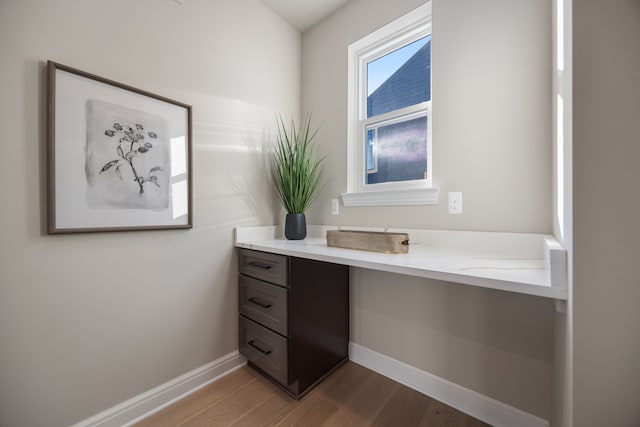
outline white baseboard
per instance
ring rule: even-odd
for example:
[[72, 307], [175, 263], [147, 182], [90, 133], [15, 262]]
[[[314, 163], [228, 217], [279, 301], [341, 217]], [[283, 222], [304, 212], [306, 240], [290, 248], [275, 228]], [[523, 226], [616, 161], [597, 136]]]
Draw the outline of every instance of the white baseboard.
[[[472, 416], [495, 427], [549, 427], [548, 421], [471, 390], [352, 342], [349, 345], [349, 359], [370, 369]], [[71, 427], [113, 427], [130, 426], [205, 386], [245, 364], [246, 359], [235, 351], [139, 395], [76, 424]]]
[[496, 427], [549, 427], [548, 421], [466, 388], [434, 375], [354, 343], [350, 341], [349, 348], [349, 359], [370, 369], [435, 399], [484, 422]]
[[129, 426], [164, 408], [236, 369], [246, 363], [246, 359], [235, 351], [213, 361], [128, 400], [74, 425], [71, 427], [114, 427]]

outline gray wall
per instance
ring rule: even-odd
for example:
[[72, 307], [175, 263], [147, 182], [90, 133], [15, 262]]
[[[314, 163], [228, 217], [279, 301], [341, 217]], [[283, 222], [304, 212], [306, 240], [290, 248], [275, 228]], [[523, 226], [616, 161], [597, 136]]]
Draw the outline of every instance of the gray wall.
[[640, 335], [637, 330], [640, 323], [640, 279], [638, 275], [640, 231], [640, 175], [638, 164], [640, 157], [640, 0], [619, 0], [607, 2], [585, 0], [574, 2], [574, 219], [574, 392], [575, 426], [606, 426], [628, 427], [640, 425], [640, 365]]
[[526, 0], [522, 1], [496, 0], [473, 2], [458, 0], [435, 1], [433, 5], [433, 154], [434, 183], [440, 188], [442, 201], [448, 191], [463, 191], [464, 214], [450, 216], [445, 202], [432, 207], [343, 208], [339, 217], [331, 216], [329, 199], [338, 197], [346, 188], [347, 45], [422, 4], [421, 0], [404, 0], [395, 2], [352, 0], [338, 12], [303, 35], [303, 112], [311, 111], [319, 122], [324, 120], [323, 138], [328, 159], [331, 181], [309, 213], [316, 223], [376, 225], [526, 232], [551, 232], [552, 225], [551, 24], [551, 1]]
[[[318, 122], [325, 120], [322, 132], [323, 150], [328, 156], [330, 182], [308, 214], [311, 223], [551, 233], [552, 225], [551, 1], [532, 0], [471, 2], [459, 0], [433, 2], [433, 36], [434, 182], [442, 190], [438, 206], [416, 207], [342, 208], [339, 216], [330, 216], [330, 200], [346, 190], [347, 45], [422, 4], [419, 0], [354, 0], [304, 35], [302, 41], [302, 111], [311, 111]], [[356, 269], [352, 276], [352, 341], [527, 411], [550, 420], [553, 347], [553, 308], [551, 300]], [[447, 191], [463, 191], [464, 215], [450, 216], [445, 203]]]
[[[237, 349], [236, 263], [233, 248], [233, 226], [273, 224], [275, 211], [256, 162], [247, 147], [261, 142], [265, 129], [273, 127], [274, 113], [297, 114], [300, 107], [300, 34], [256, 0], [187, 0], [182, 6], [171, 0], [118, 0], [90, 2], [82, 0], [0, 0], [0, 126], [3, 130], [0, 176], [0, 336], [0, 426], [62, 426], [77, 422]], [[194, 226], [193, 230], [50, 236], [44, 235], [46, 86], [44, 68], [47, 58], [193, 105], [194, 145]]]

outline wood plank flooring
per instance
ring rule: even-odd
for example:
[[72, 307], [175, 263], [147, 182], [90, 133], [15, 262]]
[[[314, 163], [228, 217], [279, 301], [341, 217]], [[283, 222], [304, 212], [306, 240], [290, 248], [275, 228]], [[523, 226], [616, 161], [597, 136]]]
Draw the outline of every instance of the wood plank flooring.
[[293, 399], [248, 366], [244, 366], [168, 407], [137, 424], [136, 427], [215, 426], [253, 427], [264, 426], [370, 426], [482, 427], [488, 425], [394, 381], [352, 362], [347, 362], [299, 401]]

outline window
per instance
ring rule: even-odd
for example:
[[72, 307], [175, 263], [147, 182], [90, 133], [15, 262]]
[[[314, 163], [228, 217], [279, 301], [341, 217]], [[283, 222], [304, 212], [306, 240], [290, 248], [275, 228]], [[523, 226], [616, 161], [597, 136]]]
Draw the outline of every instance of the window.
[[438, 189], [433, 187], [431, 139], [431, 2], [424, 5], [349, 46], [348, 145], [348, 192], [342, 195], [345, 206], [432, 204], [437, 202]]

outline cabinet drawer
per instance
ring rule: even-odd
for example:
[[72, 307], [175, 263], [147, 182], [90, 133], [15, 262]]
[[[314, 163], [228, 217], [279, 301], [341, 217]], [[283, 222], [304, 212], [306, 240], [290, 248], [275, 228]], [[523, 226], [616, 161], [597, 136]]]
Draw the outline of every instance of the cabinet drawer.
[[282, 286], [287, 286], [287, 257], [282, 255], [273, 254], [243, 249], [239, 249], [239, 269], [242, 274]]
[[254, 364], [282, 384], [286, 386], [288, 383], [288, 360], [287, 339], [246, 318], [241, 315], [239, 323], [239, 352]]
[[241, 314], [277, 332], [282, 335], [288, 336], [287, 295], [287, 289], [241, 275], [239, 278], [239, 310]]

